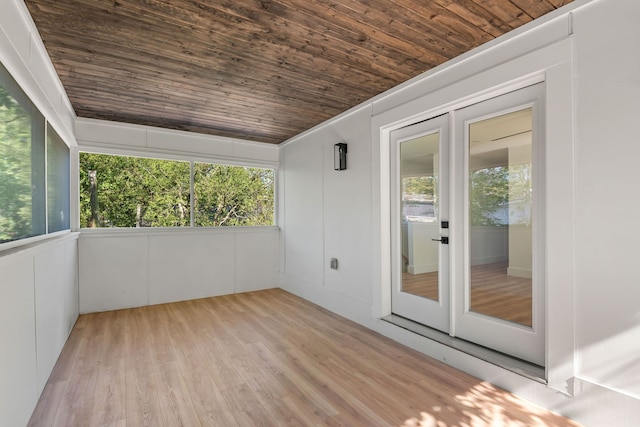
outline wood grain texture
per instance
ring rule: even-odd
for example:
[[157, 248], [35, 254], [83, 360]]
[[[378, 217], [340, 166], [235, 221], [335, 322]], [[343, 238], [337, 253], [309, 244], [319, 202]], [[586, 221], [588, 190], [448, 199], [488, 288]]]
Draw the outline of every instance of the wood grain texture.
[[471, 267], [471, 275], [470, 292], [471, 296], [470, 307], [471, 311], [506, 320], [528, 326], [532, 326], [532, 280], [525, 278], [507, 275], [507, 262], [503, 262], [475, 266]]
[[438, 271], [418, 274], [404, 273], [402, 275], [402, 291], [408, 293], [436, 301], [439, 301], [438, 277]]
[[445, 426], [542, 425], [553, 427], [578, 425], [489, 384], [445, 365], [281, 290], [270, 290], [81, 316], [67, 343], [30, 421], [29, 426], [338, 426]]
[[[470, 288], [471, 302], [470, 307], [472, 311], [528, 326], [532, 326], [532, 279], [507, 275], [507, 262], [499, 262], [488, 264], [473, 266], [470, 273], [471, 284]], [[438, 301], [438, 272], [416, 274], [402, 273], [402, 291], [411, 294]]]
[[238, 0], [227, 2], [196, 0], [24, 0], [78, 116], [178, 129], [269, 143], [279, 143], [411, 78], [572, 1], [570, 0], [392, 0]]

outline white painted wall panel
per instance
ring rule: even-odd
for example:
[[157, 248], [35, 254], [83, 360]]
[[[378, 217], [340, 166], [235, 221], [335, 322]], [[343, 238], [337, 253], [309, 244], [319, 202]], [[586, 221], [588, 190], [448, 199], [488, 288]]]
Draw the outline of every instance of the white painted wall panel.
[[148, 280], [149, 261], [148, 256], [148, 239], [147, 235], [139, 236], [134, 235], [107, 237], [103, 236], [86, 238], [82, 234], [79, 240], [79, 299], [80, 313], [86, 313], [149, 305]]
[[471, 265], [479, 265], [497, 262], [507, 261], [508, 257], [509, 244], [509, 230], [505, 227], [475, 226], [470, 228], [470, 249]]
[[633, 394], [640, 400], [640, 277], [638, 273], [638, 243], [640, 239], [640, 194], [637, 186], [640, 181], [640, 144], [638, 140], [638, 115], [640, 111], [640, 57], [637, 53], [640, 36], [640, 1], [598, 1], [575, 13], [576, 51], [577, 139], [576, 150], [577, 176], [576, 213], [576, 272], [577, 344], [581, 360], [580, 375], [600, 384]]
[[279, 150], [277, 146], [236, 139], [154, 127], [92, 119], [80, 118], [75, 121], [75, 128], [76, 138], [81, 150], [85, 148], [112, 153], [157, 156], [202, 161], [217, 161], [225, 163], [240, 164], [244, 163], [277, 167], [279, 159]]
[[149, 304], [156, 304], [221, 295], [234, 293], [234, 235], [225, 233], [213, 236], [205, 232], [201, 235], [190, 233], [186, 235], [149, 236]]
[[77, 292], [76, 234], [69, 234], [22, 248], [13, 249], [0, 254], [0, 339], [4, 344], [0, 353], [0, 426], [25, 426], [78, 315], [77, 303], [73, 308], [73, 301], [78, 299], [73, 294]]
[[76, 242], [75, 241], [60, 246], [57, 250], [45, 252], [36, 256], [34, 261], [35, 271], [35, 294], [37, 358], [37, 393], [41, 393], [45, 385], [70, 332], [67, 306], [72, 300], [70, 293], [75, 290], [76, 252], [68, 249], [70, 245], [75, 246]]
[[0, 39], [4, 48], [1, 52], [0, 57], [3, 63], [12, 61], [9, 57], [13, 56], [15, 58], [13, 61], [19, 60], [25, 63], [29, 63], [31, 54], [31, 42], [32, 44], [31, 34], [33, 30], [26, 25], [24, 20], [20, 13], [20, 8], [16, 6], [15, 1], [5, 6], [0, 22], [0, 31], [3, 35]]
[[32, 32], [30, 35], [30, 56], [29, 69], [42, 92], [53, 108], [59, 106], [60, 89], [57, 85], [45, 84], [46, 85], [39, 84], [42, 82], [46, 82], [53, 78], [49, 68], [51, 63], [47, 53], [44, 49], [40, 52], [37, 51], [41, 48], [41, 40], [40, 40], [37, 32]]
[[[370, 260], [372, 252], [371, 239], [371, 159], [370, 110], [365, 108], [348, 117], [320, 130], [314, 138], [323, 146], [324, 164], [323, 172], [324, 180], [324, 196], [323, 200], [324, 222], [324, 285], [327, 290], [371, 302], [372, 295], [371, 278], [372, 269]], [[335, 171], [333, 162], [334, 146], [338, 142], [347, 142], [347, 170]], [[338, 258], [339, 267], [336, 271], [330, 268], [330, 258]], [[353, 126], [356, 122], [364, 125]]]
[[233, 153], [234, 144], [233, 140], [227, 138], [215, 137], [207, 135], [201, 135], [194, 133], [165, 130], [149, 128], [147, 146], [152, 149], [175, 150], [212, 155], [217, 156], [231, 157]]
[[77, 140], [86, 145], [94, 143], [130, 147], [146, 147], [146, 130], [143, 126], [129, 125], [126, 126], [119, 123], [90, 119], [78, 119], [75, 123], [75, 131]]
[[79, 304], [81, 313], [86, 313], [215, 296], [275, 287], [279, 263], [279, 230], [275, 227], [262, 227], [258, 229], [229, 227], [222, 229], [189, 229], [173, 230], [169, 229], [93, 230], [82, 233], [79, 242]]
[[66, 285], [64, 289], [65, 298], [66, 322], [68, 334], [71, 332], [79, 315], [79, 294], [78, 263], [78, 241], [76, 237], [73, 242], [69, 243], [65, 248], [66, 254], [64, 261], [66, 266], [65, 275], [71, 281], [70, 283], [64, 282]]
[[316, 139], [316, 142], [298, 143], [286, 147], [285, 153], [284, 188], [285, 186], [284, 205], [286, 219], [285, 248], [285, 273], [305, 280], [318, 286], [323, 286], [323, 264], [324, 252], [323, 231], [324, 227], [323, 208], [323, 191], [324, 149], [321, 142]]
[[36, 355], [33, 258], [26, 256], [15, 257], [19, 259], [3, 262], [0, 258], [0, 340], [3, 344], [0, 353], [0, 425], [13, 426], [23, 426], [27, 423], [39, 396], [36, 384]]
[[235, 292], [246, 292], [272, 288], [277, 287], [277, 279], [279, 264], [279, 233], [251, 232], [245, 233], [237, 233], [235, 236]]
[[279, 149], [277, 145], [260, 143], [246, 142], [238, 142], [234, 144], [233, 156], [237, 158], [242, 158], [256, 160], [262, 160], [274, 162], [279, 162]]

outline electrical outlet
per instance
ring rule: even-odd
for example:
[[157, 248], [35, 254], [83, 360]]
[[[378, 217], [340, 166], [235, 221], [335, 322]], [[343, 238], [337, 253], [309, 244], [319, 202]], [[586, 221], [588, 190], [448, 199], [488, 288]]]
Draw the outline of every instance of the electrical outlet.
[[338, 259], [336, 258], [331, 258], [330, 263], [330, 268], [336, 270], [338, 269]]

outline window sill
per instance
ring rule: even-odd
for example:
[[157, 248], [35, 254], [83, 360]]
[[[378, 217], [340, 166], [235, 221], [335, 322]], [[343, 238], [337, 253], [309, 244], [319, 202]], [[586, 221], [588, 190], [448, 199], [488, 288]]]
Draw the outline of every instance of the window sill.
[[218, 234], [241, 233], [260, 233], [279, 232], [279, 227], [275, 225], [271, 226], [243, 226], [215, 227], [154, 227], [132, 228], [84, 228], [77, 230], [83, 235], [94, 237], [136, 236], [171, 235], [200, 234]]
[[58, 244], [68, 241], [75, 240], [79, 237], [80, 233], [76, 232], [71, 232], [68, 230], [58, 232], [34, 237], [0, 244], [0, 259], [4, 259], [14, 255], [20, 254], [28, 251], [32, 251], [44, 249], [51, 245]]

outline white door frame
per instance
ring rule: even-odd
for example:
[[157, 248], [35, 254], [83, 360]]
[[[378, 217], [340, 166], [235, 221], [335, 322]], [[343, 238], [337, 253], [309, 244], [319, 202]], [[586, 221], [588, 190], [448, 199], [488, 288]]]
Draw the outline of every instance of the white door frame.
[[[573, 395], [573, 380], [577, 367], [573, 344], [576, 337], [574, 296], [575, 278], [574, 264], [575, 242], [573, 226], [575, 187], [574, 145], [573, 40], [565, 37], [555, 42], [550, 41], [524, 54], [493, 61], [488, 58], [483, 67], [467, 67], [466, 61], [454, 62], [446, 68], [448, 78], [441, 82], [444, 73], [422, 77], [417, 87], [410, 92], [394, 94], [394, 98], [373, 104], [371, 124], [372, 142], [372, 204], [373, 208], [372, 227], [373, 259], [372, 266], [373, 288], [371, 314], [375, 320], [391, 314], [390, 258], [389, 138], [391, 131], [428, 118], [533, 84], [544, 81], [546, 86], [546, 178], [553, 177], [553, 185], [546, 188], [546, 241], [547, 307], [546, 320], [547, 334], [546, 377], [550, 387], [565, 394]], [[452, 365], [486, 379], [484, 372], [494, 372], [493, 365], [462, 353], [446, 345], [412, 334], [399, 327], [390, 327], [383, 321], [376, 329], [390, 337], [440, 359], [446, 353]], [[515, 381], [520, 375], [500, 371]], [[482, 363], [482, 371], [470, 367]], [[494, 55], [490, 52], [481, 52], [477, 56]]]
[[[455, 133], [456, 137], [452, 142], [452, 184], [451, 225], [453, 234], [451, 266], [455, 271], [453, 283], [452, 335], [483, 345], [487, 347], [531, 362], [541, 366], [545, 366], [545, 219], [544, 116], [544, 83], [534, 85], [454, 111]], [[533, 167], [533, 235], [532, 328], [497, 319], [470, 311], [469, 274], [471, 266], [468, 205], [469, 124], [526, 108], [533, 109], [532, 161]]]

